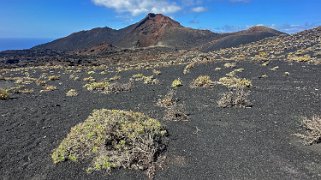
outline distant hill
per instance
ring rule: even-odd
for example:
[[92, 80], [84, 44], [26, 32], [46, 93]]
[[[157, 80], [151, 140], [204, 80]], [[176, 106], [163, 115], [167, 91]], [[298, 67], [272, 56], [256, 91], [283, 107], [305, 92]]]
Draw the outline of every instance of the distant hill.
[[[144, 19], [134, 24], [119, 30], [112, 29], [107, 27], [103, 28], [96, 28], [91, 30], [74, 33], [66, 37], [41, 45], [35, 47], [32, 49], [47, 49], [63, 51], [81, 51], [90, 49], [103, 50], [105, 49], [98, 47], [103, 44], [114, 47], [112, 49], [151, 47], [165, 47], [181, 49], [188, 49], [197, 48], [204, 51], [208, 51], [222, 48], [235, 47], [244, 44], [263, 39], [267, 37], [276, 36], [282, 34], [282, 33], [272, 29], [263, 27], [255, 27], [241, 32], [221, 34], [212, 32], [208, 30], [201, 30], [184, 27], [178, 22], [166, 16], [159, 14], [148, 14]], [[99, 53], [96, 50], [95, 53]]]
[[296, 34], [290, 35], [283, 35], [275, 37], [266, 38], [262, 40], [250, 43], [234, 48], [228, 48], [212, 51], [207, 55], [214, 59], [246, 60], [276, 60], [303, 61], [312, 61], [321, 63], [321, 26], [313, 29], [303, 31]]
[[233, 47], [237, 47], [241, 45], [246, 44], [264, 39], [270, 37], [278, 36], [284, 34], [286, 34], [281, 32], [267, 27], [261, 26], [254, 26], [256, 27], [252, 27], [247, 30], [242, 31], [234, 33], [232, 33], [226, 36], [212, 41], [204, 45], [200, 48], [201, 51], [206, 52], [227, 48]]

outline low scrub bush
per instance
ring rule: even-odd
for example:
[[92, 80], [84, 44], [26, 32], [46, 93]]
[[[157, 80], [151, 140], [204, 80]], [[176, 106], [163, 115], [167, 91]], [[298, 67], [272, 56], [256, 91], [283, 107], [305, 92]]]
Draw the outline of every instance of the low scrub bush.
[[183, 73], [184, 75], [190, 73], [190, 70], [194, 68], [196, 66], [197, 62], [193, 62], [185, 66], [184, 71], [183, 69]]
[[55, 81], [60, 79], [60, 76], [54, 75], [50, 76], [48, 76], [48, 80], [51, 81]]
[[56, 86], [50, 85], [45, 85], [41, 91], [39, 92], [47, 92], [54, 91], [58, 89]]
[[200, 76], [198, 77], [194, 80], [193, 81], [191, 84], [191, 87], [209, 87], [213, 85], [214, 85], [214, 83], [209, 76]]
[[54, 163], [59, 163], [68, 160], [78, 162], [91, 162], [87, 170], [88, 173], [103, 170], [110, 171], [114, 169], [122, 168], [146, 171], [149, 177], [153, 176], [156, 168], [155, 167], [160, 157], [165, 151], [167, 146], [165, 142], [167, 132], [158, 120], [149, 117], [141, 113], [129, 111], [113, 110], [102, 109], [100, 110], [94, 110], [93, 112], [84, 122], [72, 127], [70, 132], [57, 148], [53, 150], [52, 159]]
[[248, 87], [248, 88], [252, 86], [252, 84], [251, 80], [245, 79], [245, 78], [229, 77], [224, 77], [219, 79], [219, 83], [230, 88], [243, 88]]
[[236, 63], [225, 63], [224, 66], [226, 68], [232, 68], [236, 67]]
[[221, 107], [225, 108], [232, 107], [242, 107], [242, 108], [246, 107], [250, 107], [251, 105], [250, 101], [248, 100], [249, 92], [248, 92], [243, 89], [240, 89], [238, 88], [234, 90], [229, 91], [231, 92], [224, 93], [219, 101], [217, 101], [218, 106]]
[[316, 144], [321, 142], [321, 116], [314, 116], [310, 118], [304, 117], [302, 121], [302, 124], [305, 130], [306, 130], [305, 133], [300, 134], [302, 133], [294, 134], [297, 136], [301, 138], [309, 145]]
[[177, 88], [183, 86], [182, 81], [181, 82], [180, 78], [176, 79], [172, 82], [171, 88], [172, 87], [173, 88]]
[[131, 90], [133, 86], [133, 82], [131, 81], [129, 82], [124, 84], [117, 82], [109, 84], [107, 88], [105, 90], [106, 93], [112, 93], [110, 92], [117, 93], [127, 91], [131, 91]]
[[78, 96], [78, 92], [74, 89], [70, 89], [66, 94], [66, 96], [71, 97], [73, 97]]
[[166, 108], [165, 111], [164, 120], [171, 121], [188, 121], [189, 117], [187, 116], [190, 116], [186, 113], [186, 109], [184, 104], [176, 103], [173, 104], [173, 105]]
[[176, 91], [174, 90], [170, 90], [163, 98], [158, 100], [157, 104], [158, 106], [167, 108], [174, 105], [177, 101], [178, 100], [173, 97], [176, 95]]
[[156, 75], [161, 75], [161, 71], [159, 70], [153, 69], [153, 74]]
[[10, 96], [8, 91], [4, 89], [0, 89], [0, 100], [5, 100], [9, 99], [9, 95]]
[[90, 76], [91, 77], [84, 78], [83, 81], [90, 82], [95, 82], [96, 80], [94, 78]]
[[244, 70], [244, 68], [240, 68], [236, 69], [232, 71], [231, 72], [226, 74], [227, 76], [232, 77], [236, 76], [237, 73], [245, 71]]
[[102, 91], [108, 88], [109, 84], [110, 83], [106, 82], [102, 81], [104, 82], [95, 82], [89, 83], [84, 86], [87, 90], [92, 91], [96, 90], [100, 90]]

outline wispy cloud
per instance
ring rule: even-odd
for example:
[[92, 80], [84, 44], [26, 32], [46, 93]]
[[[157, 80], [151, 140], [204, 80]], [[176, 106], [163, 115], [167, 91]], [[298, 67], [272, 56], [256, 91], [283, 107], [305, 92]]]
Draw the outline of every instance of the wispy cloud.
[[193, 13], [194, 12], [198, 12], [197, 13], [208, 11], [207, 10], [205, 7], [199, 6], [197, 7], [192, 8]]
[[181, 10], [182, 8], [175, 3], [172, 3], [166, 0], [161, 0], [163, 1], [157, 0], [91, 0], [97, 5], [98, 5], [113, 9], [121, 13], [129, 13], [133, 16], [135, 16], [146, 13], [150, 12], [155, 13], [160, 13], [167, 14], [174, 13]]

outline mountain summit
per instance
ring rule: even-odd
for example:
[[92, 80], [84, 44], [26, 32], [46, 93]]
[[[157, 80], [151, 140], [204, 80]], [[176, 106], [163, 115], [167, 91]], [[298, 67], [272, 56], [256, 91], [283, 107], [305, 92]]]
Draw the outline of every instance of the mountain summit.
[[[150, 13], [140, 21], [122, 29], [117, 30], [106, 27], [104, 28], [96, 28], [91, 30], [74, 33], [64, 38], [58, 39], [52, 42], [34, 47], [33, 49], [47, 49], [65, 51], [75, 51], [94, 48], [103, 44], [114, 47], [113, 49], [118, 48], [130, 48], [153, 47], [157, 46], [181, 49], [188, 49], [201, 47], [200, 49], [205, 51], [220, 48], [233, 47], [241, 44], [248, 43], [266, 38], [267, 37], [276, 36], [282, 34], [282, 33], [272, 29], [263, 27], [253, 27], [248, 30], [235, 33], [230, 33], [222, 34], [214, 33], [208, 30], [201, 30], [184, 27], [178, 22], [168, 17], [161, 14], [156, 14]], [[246, 40], [243, 38], [249, 38]]]

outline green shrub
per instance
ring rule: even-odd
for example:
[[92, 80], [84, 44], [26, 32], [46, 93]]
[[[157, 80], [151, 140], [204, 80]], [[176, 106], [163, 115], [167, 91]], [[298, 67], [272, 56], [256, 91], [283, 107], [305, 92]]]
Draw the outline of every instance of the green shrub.
[[181, 80], [180, 79], [180, 78], [176, 79], [172, 82], [172, 83], [171, 87], [174, 88], [175, 88], [179, 87], [183, 85]]
[[158, 120], [149, 117], [141, 113], [129, 111], [100, 109], [102, 110], [94, 110], [93, 112], [84, 122], [72, 127], [70, 132], [57, 148], [53, 150], [52, 159], [54, 163], [59, 163], [67, 160], [74, 161], [91, 162], [87, 170], [89, 173], [93, 171], [105, 170], [109, 171], [115, 168], [121, 168], [139, 170], [145, 170], [151, 175], [159, 156], [165, 151], [166, 145], [163, 141], [167, 133]]
[[246, 79], [244, 78], [228, 77], [224, 77], [219, 79], [219, 83], [221, 83], [221, 84], [230, 88], [235, 88], [239, 87], [237, 88], [251, 87], [252, 85], [251, 80]]
[[198, 77], [194, 80], [193, 81], [191, 84], [191, 87], [209, 87], [213, 85], [214, 83], [209, 76], [200, 76]]
[[98, 90], [104, 90], [108, 88], [109, 84], [108, 82], [91, 82], [93, 83], [89, 83], [84, 86], [87, 90], [91, 91]]
[[9, 99], [9, 95], [10, 96], [8, 91], [4, 89], [0, 89], [0, 100], [5, 100]]

